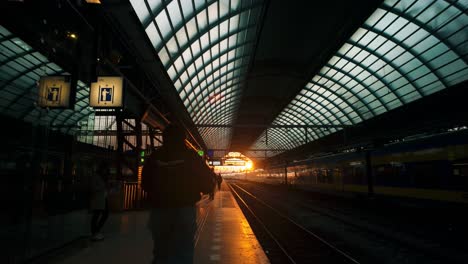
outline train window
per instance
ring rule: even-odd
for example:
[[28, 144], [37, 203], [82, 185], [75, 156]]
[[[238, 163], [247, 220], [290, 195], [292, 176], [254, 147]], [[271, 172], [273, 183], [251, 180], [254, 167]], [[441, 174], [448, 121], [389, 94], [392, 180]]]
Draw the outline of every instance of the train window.
[[454, 164], [453, 165], [453, 174], [457, 176], [466, 177], [468, 177], [468, 163], [456, 163]]
[[317, 179], [318, 183], [323, 183], [325, 178], [324, 174], [324, 170], [320, 169], [315, 171], [317, 172]]
[[318, 171], [317, 169], [318, 175], [318, 182], [321, 183], [332, 183], [333, 181], [332, 175], [330, 171], [331, 170], [325, 169], [319, 169]]
[[405, 187], [409, 185], [409, 181], [405, 176], [404, 167], [400, 162], [398, 166], [393, 163], [388, 163], [386, 164], [382, 164], [374, 167], [374, 173], [375, 185], [388, 186], [392, 186]]
[[468, 190], [468, 162], [457, 162], [452, 164], [452, 173], [451, 177], [447, 179], [447, 184], [449, 189], [452, 189], [466, 191]]
[[439, 189], [444, 187], [441, 180], [443, 176], [447, 174], [446, 166], [443, 161], [431, 161], [427, 162], [423, 162], [411, 163], [407, 164], [407, 173], [411, 182], [411, 186], [417, 188], [426, 188]]
[[343, 168], [343, 182], [346, 184], [354, 184], [363, 185], [367, 184], [367, 180], [363, 166], [351, 166]]
[[359, 182], [361, 184], [367, 184], [367, 180], [365, 171], [363, 166], [353, 167], [354, 171], [354, 177], [355, 181]]
[[352, 175], [353, 177], [352, 172], [352, 168], [348, 167], [344, 167], [343, 170], [343, 183], [346, 184], [351, 184], [353, 183], [352, 178], [353, 180]]
[[319, 179], [319, 171], [317, 169], [313, 169], [312, 171], [313, 183], [317, 183], [319, 182], [318, 177]]
[[328, 169], [326, 170], [327, 172], [327, 183], [331, 183], [330, 184], [334, 182], [334, 175], [333, 170]]
[[333, 178], [335, 183], [341, 183], [342, 181], [342, 170], [338, 168], [335, 168], [333, 171]]

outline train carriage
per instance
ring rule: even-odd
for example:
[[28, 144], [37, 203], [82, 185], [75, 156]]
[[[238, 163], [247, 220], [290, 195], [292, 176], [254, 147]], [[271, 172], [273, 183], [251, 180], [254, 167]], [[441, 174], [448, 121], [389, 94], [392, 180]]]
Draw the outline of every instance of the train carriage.
[[393, 143], [377, 148], [347, 153], [339, 153], [297, 161], [265, 169], [260, 172], [253, 172], [248, 175], [250, 180], [276, 184], [287, 184], [296, 188], [329, 192], [337, 194], [366, 194], [455, 202], [468, 203], [468, 131], [457, 131], [414, 139], [408, 139]]

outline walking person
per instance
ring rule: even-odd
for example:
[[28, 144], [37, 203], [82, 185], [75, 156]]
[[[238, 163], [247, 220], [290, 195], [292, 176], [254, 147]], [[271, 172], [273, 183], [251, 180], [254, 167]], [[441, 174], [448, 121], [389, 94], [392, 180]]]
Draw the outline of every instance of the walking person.
[[107, 197], [108, 194], [107, 189], [107, 184], [109, 172], [109, 165], [105, 162], [101, 162], [97, 167], [95, 172], [92, 176], [91, 181], [91, 191], [90, 208], [92, 213], [91, 224], [91, 240], [98, 241], [104, 239], [104, 235], [100, 232], [108, 217], [109, 213]]
[[202, 193], [207, 194], [213, 192], [214, 185], [212, 173], [201, 157], [185, 146], [185, 131], [177, 125], [169, 125], [163, 132], [163, 146], [152, 153], [143, 169], [142, 180], [142, 187], [148, 194], [152, 208], [149, 223], [149, 227], [152, 233], [153, 243], [153, 263], [175, 263], [180, 264], [193, 263], [194, 245], [194, 239], [196, 228], [196, 202], [200, 200]]
[[223, 180], [223, 179], [220, 173], [219, 172], [216, 176], [217, 183], [218, 187], [218, 190], [221, 190], [221, 184]]

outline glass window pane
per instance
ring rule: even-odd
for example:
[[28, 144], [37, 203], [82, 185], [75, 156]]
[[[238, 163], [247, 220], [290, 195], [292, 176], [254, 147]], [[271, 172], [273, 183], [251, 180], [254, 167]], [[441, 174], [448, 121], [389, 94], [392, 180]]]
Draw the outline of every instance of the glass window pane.
[[197, 27], [195, 18], [192, 18], [185, 26], [187, 30], [188, 36], [188, 37], [191, 41], [195, 36], [197, 33]]
[[203, 11], [198, 14], [197, 15], [197, 20], [199, 28], [200, 31], [204, 31], [206, 27], [207, 29], [208, 24], [207, 15], [206, 11]]
[[166, 14], [166, 12], [161, 12], [156, 18], [156, 24], [159, 29], [161, 33], [163, 38], [166, 39], [170, 34], [172, 30], [171, 29], [168, 18]]
[[184, 17], [186, 20], [192, 16], [194, 11], [193, 9], [193, 5], [191, 3], [185, 2], [186, 3], [182, 2], [180, 3], [182, 3], [181, 7], [182, 7]]
[[178, 2], [179, 1], [175, 0], [171, 2], [170, 2], [168, 6], [167, 5], [167, 10], [170, 16], [173, 27], [176, 28], [181, 24], [182, 24], [182, 15], [179, 8]]
[[185, 28], [183, 26], [176, 34], [177, 40], [181, 48], [186, 46], [187, 42], [188, 44], [188, 40], [187, 36], [185, 32]]
[[209, 22], [210, 24], [214, 24], [218, 19], [218, 4], [219, 3], [215, 2], [209, 6], [208, 10]]
[[146, 6], [144, 1], [136, 0], [130, 0], [131, 3], [138, 17], [141, 22], [146, 21], [149, 17], [149, 12]]
[[161, 43], [161, 39], [154, 23], [150, 23], [146, 30], [145, 30], [148, 36], [154, 47], [158, 49], [160, 47]]

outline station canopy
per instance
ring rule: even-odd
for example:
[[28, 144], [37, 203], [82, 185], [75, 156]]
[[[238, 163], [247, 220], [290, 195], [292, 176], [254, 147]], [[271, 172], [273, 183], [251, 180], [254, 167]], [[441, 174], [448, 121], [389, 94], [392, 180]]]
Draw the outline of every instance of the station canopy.
[[[343, 126], [354, 125], [419, 99], [468, 79], [467, 52], [468, 1], [450, 1], [386, 0], [374, 12], [310, 80], [288, 105], [276, 117], [271, 126], [262, 133], [250, 149], [288, 150], [318, 139], [340, 130]], [[259, 18], [263, 1], [241, 0], [207, 1], [203, 0], [181, 1], [151, 1], [129, 0], [183, 102], [195, 124], [213, 124], [213, 127], [201, 126], [197, 128], [210, 149], [229, 149], [233, 124], [235, 120], [245, 77], [255, 50], [254, 45], [260, 23]], [[301, 125], [304, 127], [286, 127], [289, 125]]]
[[48, 60], [48, 58], [14, 35], [4, 27], [0, 25], [0, 105], [2, 114], [10, 116], [16, 119], [23, 120], [30, 123], [53, 127], [65, 133], [71, 134], [77, 131], [79, 125], [82, 121], [87, 123], [89, 117], [94, 117], [94, 110], [90, 108], [88, 103], [89, 93], [89, 88], [81, 81], [77, 81], [76, 96], [76, 101], [72, 109], [45, 109], [37, 106], [38, 96], [38, 81], [42, 76], [59, 75], [70, 75], [56, 64]]
[[[228, 125], [233, 123], [238, 108], [243, 84], [253, 52], [262, 1], [254, 0], [232, 0], [210, 1], [201, 0], [185, 1], [152, 1], [130, 0], [130, 1], [159, 57], [192, 119], [197, 124], [219, 124]], [[228, 149], [233, 128], [226, 127], [198, 127], [199, 132], [209, 149]]]
[[338, 125], [353, 125], [401, 106], [468, 79], [468, 33], [467, 1], [446, 1], [388, 0], [383, 3], [320, 70], [280, 114], [274, 120], [273, 125], [297, 124], [302, 125], [317, 125], [318, 128], [309, 129], [297, 128], [272, 128], [265, 131], [255, 144], [255, 148], [267, 148], [265, 142], [276, 148], [290, 149], [325, 136], [341, 129]]

